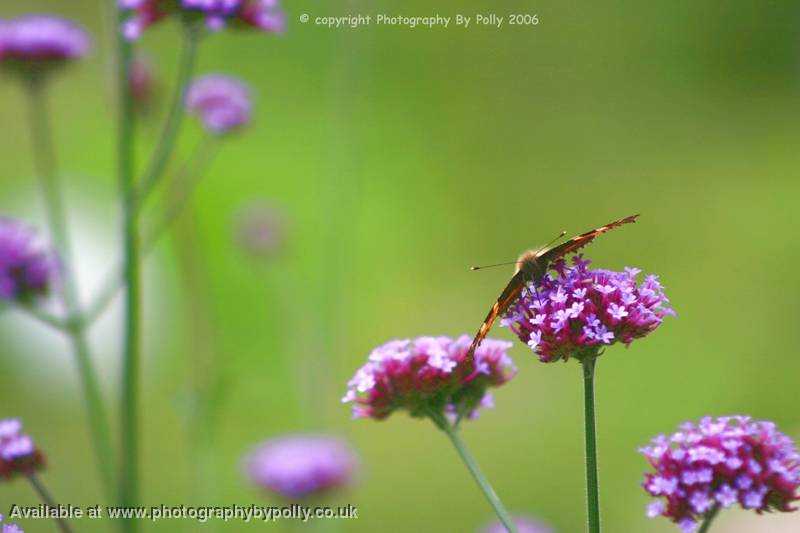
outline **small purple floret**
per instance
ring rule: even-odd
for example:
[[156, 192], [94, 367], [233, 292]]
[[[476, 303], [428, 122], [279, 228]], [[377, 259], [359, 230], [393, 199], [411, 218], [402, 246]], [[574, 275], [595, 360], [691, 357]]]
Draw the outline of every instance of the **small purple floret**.
[[245, 462], [246, 472], [248, 476], [254, 483], [287, 499], [296, 500], [325, 493], [350, 486], [354, 480], [358, 467], [358, 460], [355, 453], [347, 442], [340, 438], [322, 434], [297, 434], [270, 440], [265, 442], [248, 455]]

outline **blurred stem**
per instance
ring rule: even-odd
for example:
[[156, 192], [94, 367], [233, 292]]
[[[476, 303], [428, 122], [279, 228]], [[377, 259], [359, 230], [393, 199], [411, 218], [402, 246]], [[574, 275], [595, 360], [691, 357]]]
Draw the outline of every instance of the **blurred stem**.
[[141, 180], [140, 185], [133, 201], [134, 210], [138, 211], [145, 203], [149, 195], [160, 180], [172, 154], [185, 112], [185, 93], [194, 69], [196, 57], [196, 51], [199, 38], [199, 29], [188, 23], [183, 26], [184, 32], [183, 47], [179, 63], [176, 82], [169, 112], [151, 160]]
[[[35, 474], [32, 472], [26, 475], [37, 494], [45, 505], [50, 508], [57, 508], [58, 506], [44, 485]], [[72, 530], [64, 518], [54, 518], [60, 531], [63, 533], [71, 533]]]
[[196, 189], [200, 181], [204, 176], [217, 154], [219, 147], [218, 138], [211, 134], [205, 134], [196, 145], [190, 157], [175, 176], [172, 189], [167, 201], [167, 205], [156, 224], [149, 231], [145, 232], [143, 239], [143, 249], [145, 253], [149, 252], [185, 208], [189, 199]]
[[511, 516], [502, 503], [487, 479], [479, 468], [476, 461], [469, 452], [460, 437], [457, 429], [449, 423], [447, 419], [439, 413], [431, 412], [430, 416], [434, 423], [447, 435], [459, 454], [461, 458], [501, 522], [509, 533], [518, 533], [518, 530]]
[[587, 498], [588, 533], [600, 533], [599, 491], [598, 478], [597, 445], [595, 415], [594, 380], [596, 359], [597, 355], [593, 353], [585, 356], [581, 361], [584, 381], [585, 419], [585, 439]]
[[[63, 286], [61, 294], [67, 316], [66, 327], [78, 365], [90, 432], [101, 480], [108, 495], [113, 494], [114, 479], [113, 472], [113, 457], [109, 426], [85, 331], [80, 325], [82, 313], [77, 284], [74, 274], [70, 240], [62, 192], [57, 172], [44, 86], [45, 80], [38, 78], [31, 78], [27, 89], [34, 162], [44, 198], [50, 234], [61, 257]], [[34, 313], [36, 317], [46, 321], [45, 315]]]
[[27, 314], [31, 317], [44, 324], [58, 330], [63, 331], [67, 329], [68, 322], [58, 316], [53, 315], [42, 309], [38, 308], [35, 304], [27, 302], [14, 302], [12, 305], [20, 311]]
[[[130, 69], [132, 54], [132, 44], [118, 32], [117, 88], [118, 92], [118, 177], [123, 209], [123, 222], [122, 237], [124, 249], [123, 256], [125, 288], [124, 323], [124, 338], [121, 397], [121, 459], [120, 504], [124, 506], [136, 506], [139, 500], [139, 422], [138, 418], [140, 373], [140, 259], [133, 149], [134, 120], [130, 80]], [[124, 531], [133, 532], [138, 529], [135, 519], [125, 519], [121, 525]], [[118, 19], [121, 27], [125, 17], [122, 7], [117, 7]]]
[[[148, 255], [184, 209], [187, 202], [217, 155], [220, 146], [217, 138], [207, 134], [202, 138], [188, 160], [174, 178], [178, 189], [159, 219], [151, 229], [145, 232], [142, 238], [141, 253], [144, 259]], [[84, 315], [84, 322], [89, 325], [96, 321], [111, 302], [123, 284], [124, 280], [124, 266], [119, 266], [108, 276], [97, 296], [90, 304]]]
[[704, 520], [698, 532], [699, 533], [705, 533], [709, 530], [712, 523], [714, 521], [720, 510], [720, 505], [715, 505], [706, 515]]

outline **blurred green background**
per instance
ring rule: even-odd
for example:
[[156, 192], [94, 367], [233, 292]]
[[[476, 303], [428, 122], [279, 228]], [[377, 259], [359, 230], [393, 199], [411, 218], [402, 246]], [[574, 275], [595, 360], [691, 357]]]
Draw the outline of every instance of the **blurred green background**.
[[[480, 2], [469, 0], [386, 2], [287, 2], [288, 32], [282, 37], [232, 31], [214, 35], [202, 43], [199, 72], [226, 72], [249, 80], [258, 98], [253, 127], [227, 142], [176, 229], [147, 262], [143, 431], [143, 497], [145, 504], [246, 504], [270, 500], [242, 478], [241, 455], [262, 439], [292, 431], [331, 431], [348, 437], [364, 459], [360, 485], [338, 501], [357, 504], [360, 519], [322, 526], [347, 531], [474, 531], [492, 515], [444, 436], [430, 424], [399, 414], [384, 422], [353, 421], [340, 401], [346, 382], [373, 347], [393, 337], [473, 333], [510, 273], [502, 269], [470, 274], [468, 265], [505, 261], [565, 230], [574, 234], [628, 214], [642, 213], [639, 222], [602, 237], [586, 251], [596, 266], [618, 269], [629, 264], [660, 275], [678, 315], [645, 340], [607, 351], [598, 368], [598, 406], [603, 520], [609, 533], [675, 532], [667, 521], [644, 518], [643, 458], [635, 451], [651, 437], [699, 416], [744, 413], [772, 419], [786, 432], [799, 439], [797, 339], [800, 249], [796, 234], [800, 217], [800, 5], [792, 1], [562, 2]], [[464, 438], [509, 508], [547, 520], [561, 533], [583, 531], [584, 507], [581, 382], [577, 363], [543, 365], [519, 342], [512, 351], [520, 374], [496, 394], [497, 407], [464, 427]], [[69, 191], [85, 287], [95, 286], [118, 257], [110, 39], [109, 1], [3, 1], [0, 18], [40, 10], [75, 17], [97, 38], [90, 58], [61, 75], [52, 88], [59, 158]], [[0, 417], [19, 416], [50, 459], [44, 479], [62, 502], [89, 506], [101, 500], [75, 374], [68, 350], [56, 335], [20, 316], [0, 317]], [[41, 222], [21, 92], [12, 79], [0, 81], [0, 213]], [[332, 30], [298, 22], [299, 15], [537, 13], [541, 24], [529, 27], [423, 29], [380, 27]], [[214, 450], [201, 458], [209, 488], [200, 490], [189, 453], [192, 384], [202, 382], [214, 358], [223, 374], [225, 403], [218, 414]], [[254, 261], [240, 250], [233, 236], [238, 212], [255, 200], [277, 205], [288, 218], [287, 246], [275, 259]], [[117, 416], [119, 315], [104, 320], [92, 334], [110, 407]], [[141, 40], [166, 91], [177, 61], [176, 26], [164, 22]], [[797, 517], [745, 521], [730, 511], [716, 525], [718, 532], [800, 531]], [[234, 530], [266, 526], [165, 521], [147, 527], [148, 531]], [[0, 504], [37, 502], [28, 485], [0, 483]], [[158, 127], [147, 122], [140, 129], [139, 163], [145, 160]], [[189, 154], [200, 127], [189, 120], [175, 162]], [[109, 524], [80, 521], [79, 531], [109, 531]], [[28, 531], [51, 531], [51, 523], [17, 521]], [[509, 331], [496, 328], [492, 335], [511, 339]]]

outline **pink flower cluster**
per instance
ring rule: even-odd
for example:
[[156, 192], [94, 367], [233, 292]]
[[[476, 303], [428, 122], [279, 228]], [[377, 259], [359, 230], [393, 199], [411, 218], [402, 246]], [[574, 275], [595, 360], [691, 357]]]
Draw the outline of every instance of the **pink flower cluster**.
[[732, 416], [715, 418], [705, 417], [697, 424], [688, 422], [680, 426], [678, 431], [669, 437], [662, 435], [652, 439], [653, 445], [640, 449], [656, 472], [647, 473], [643, 485], [647, 492], [658, 499], [648, 506], [647, 514], [651, 517], [665, 516], [677, 523], [684, 532], [693, 532], [705, 515], [717, 507], [726, 508], [738, 503], [744, 509], [751, 509], [760, 513], [766, 511], [792, 511], [791, 502], [800, 499], [797, 491], [800, 486], [800, 457], [792, 440], [776, 429], [775, 423], [764, 421], [751, 421], [750, 417]]
[[16, 418], [0, 420], [0, 479], [9, 479], [18, 474], [30, 473], [44, 465], [44, 458], [42, 454], [36, 447], [30, 436], [21, 433], [22, 427], [21, 422]]
[[542, 362], [551, 362], [577, 355], [589, 348], [595, 348], [621, 342], [627, 345], [636, 339], [646, 335], [660, 326], [665, 315], [674, 314], [657, 276], [649, 275], [641, 283], [637, 282], [638, 269], [626, 268], [624, 272], [588, 269], [589, 262], [579, 255], [572, 258], [573, 265], [569, 267], [563, 259], [552, 266], [556, 275], [547, 274], [539, 284], [530, 283], [501, 320], [501, 326], [508, 327], [537, 354]]
[[465, 416], [475, 418], [478, 407], [490, 407], [492, 402], [488, 388], [502, 385], [511, 379], [517, 370], [507, 352], [512, 343], [487, 338], [475, 352], [475, 366], [464, 361], [472, 338], [465, 335], [455, 339], [444, 337], [423, 337], [390, 341], [372, 351], [366, 364], [359, 369], [348, 383], [348, 391], [341, 401], [354, 403], [353, 418], [367, 417], [382, 420], [396, 410], [406, 410], [413, 416], [447, 416], [459, 419]]
[[269, 32], [282, 32], [285, 27], [285, 19], [277, 0], [119, 0], [120, 7], [133, 11], [133, 16], [124, 24], [122, 31], [127, 39], [136, 40], [145, 29], [171, 14], [181, 15], [186, 20], [194, 20], [194, 18], [204, 18], [208, 29], [219, 30], [232, 22]]

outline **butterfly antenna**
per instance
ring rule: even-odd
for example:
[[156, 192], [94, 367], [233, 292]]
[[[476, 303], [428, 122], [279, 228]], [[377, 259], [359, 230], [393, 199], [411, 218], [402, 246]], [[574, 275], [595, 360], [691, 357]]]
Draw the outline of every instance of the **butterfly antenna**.
[[476, 271], [482, 269], [508, 265], [517, 264], [520, 262], [518, 261], [513, 261], [511, 262], [507, 262], [495, 264], [479, 266], [471, 266], [469, 270], [472, 271]]
[[559, 235], [552, 239], [545, 247], [549, 247], [550, 246], [556, 241], [559, 239], [563, 238], [566, 234], [567, 233], [566, 231], [562, 231]]

